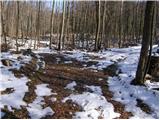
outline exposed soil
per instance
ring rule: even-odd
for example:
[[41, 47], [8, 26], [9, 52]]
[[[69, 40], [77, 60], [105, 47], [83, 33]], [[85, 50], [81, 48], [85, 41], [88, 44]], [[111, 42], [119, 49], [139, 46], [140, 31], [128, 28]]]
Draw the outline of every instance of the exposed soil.
[[[35, 88], [35, 86], [42, 83], [49, 84], [48, 88], [51, 88], [53, 93], [57, 93], [50, 96], [44, 97], [45, 101], [45, 103], [44, 107], [50, 106], [53, 110], [55, 113], [51, 116], [47, 116], [43, 118], [58, 118], [56, 119], [62, 118], [60, 119], [66, 118], [71, 119], [75, 112], [82, 111], [82, 108], [70, 100], [64, 103], [62, 101], [63, 99], [73, 93], [82, 93], [85, 91], [89, 91], [83, 86], [88, 85], [100, 86], [102, 89], [103, 94], [107, 101], [113, 104], [114, 108], [114, 111], [119, 113], [121, 114], [119, 118], [117, 119], [126, 119], [132, 116], [133, 115], [129, 112], [125, 111], [124, 105], [123, 105], [119, 102], [115, 101], [112, 99], [113, 95], [111, 91], [109, 91], [107, 83], [107, 76], [108, 76], [110, 72], [98, 71], [94, 72], [93, 70], [89, 69], [85, 69], [84, 70], [83, 65], [88, 63], [86, 63], [77, 61], [78, 60], [72, 59], [67, 59], [61, 55], [55, 54], [40, 54], [45, 62], [46, 64], [44, 69], [41, 69], [37, 70], [36, 67], [37, 59], [35, 58], [32, 59], [29, 64], [27, 64], [19, 70], [11, 70], [14, 72], [15, 76], [20, 77], [20, 75], [24, 75], [28, 77], [31, 81], [30, 80], [27, 84], [29, 88], [29, 93], [28, 91], [25, 95], [24, 100], [26, 103], [32, 103], [36, 97]], [[24, 107], [20, 110], [15, 110], [15, 112], [9, 112], [6, 108], [1, 110], [7, 113], [4, 117], [5, 118], [30, 118], [27, 111]], [[67, 84], [73, 82], [71, 81], [75, 81], [77, 84], [74, 91], [66, 89], [64, 88]], [[58, 99], [54, 102], [51, 101], [52, 96]], [[65, 63], [65, 61], [72, 61], [72, 63]], [[104, 118], [100, 116], [99, 116], [99, 118]], [[95, 64], [97, 63], [93, 63], [91, 64]], [[114, 73], [113, 71], [112, 74]]]

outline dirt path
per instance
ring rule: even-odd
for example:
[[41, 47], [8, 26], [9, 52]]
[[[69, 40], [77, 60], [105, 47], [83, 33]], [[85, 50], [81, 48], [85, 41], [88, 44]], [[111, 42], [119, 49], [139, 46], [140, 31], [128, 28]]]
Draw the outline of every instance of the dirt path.
[[[42, 57], [46, 64], [45, 63], [45, 68], [43, 69], [36, 70], [37, 59], [33, 58], [31, 62], [23, 67], [18, 71], [17, 70], [13, 70], [14, 73], [17, 77], [23, 74], [28, 77], [31, 81], [30, 80], [27, 84], [29, 88], [29, 92], [26, 93], [24, 99], [25, 102], [29, 103], [33, 102], [36, 97], [35, 91], [35, 85], [43, 83], [48, 84], [49, 84], [49, 88], [51, 88], [53, 93], [57, 93], [56, 94], [49, 96], [45, 97], [45, 102], [44, 107], [49, 106], [52, 108], [55, 113], [51, 116], [47, 116], [44, 118], [66, 118], [71, 119], [75, 112], [82, 111], [82, 108], [76, 104], [71, 101], [68, 101], [64, 103], [62, 101], [63, 99], [73, 93], [81, 93], [86, 91], [91, 92], [83, 86], [88, 85], [100, 86], [102, 90], [103, 95], [107, 100], [108, 102], [112, 103], [114, 107], [114, 111], [119, 113], [121, 114], [119, 118], [123, 119], [124, 118], [126, 119], [133, 115], [132, 114], [124, 110], [124, 105], [116, 101], [112, 100], [113, 95], [112, 95], [111, 91], [109, 91], [107, 83], [107, 78], [108, 74], [106, 72], [102, 71], [94, 71], [90, 69], [84, 69], [83, 64], [85, 64], [74, 59], [67, 59], [61, 55], [59, 54], [40, 54], [41, 58]], [[29, 118], [26, 108], [22, 108], [22, 110], [15, 110], [15, 112], [14, 113], [10, 112], [3, 117], [6, 118]], [[74, 91], [67, 89], [65, 89], [65, 86], [74, 81], [78, 84], [76, 85]], [[50, 101], [52, 97], [56, 97], [57, 100], [54, 102]], [[73, 61], [67, 63], [64, 61]], [[7, 109], [3, 109], [2, 111], [7, 111]], [[101, 116], [99, 116], [99, 118], [104, 118]], [[93, 64], [95, 63], [91, 63], [89, 64]]]

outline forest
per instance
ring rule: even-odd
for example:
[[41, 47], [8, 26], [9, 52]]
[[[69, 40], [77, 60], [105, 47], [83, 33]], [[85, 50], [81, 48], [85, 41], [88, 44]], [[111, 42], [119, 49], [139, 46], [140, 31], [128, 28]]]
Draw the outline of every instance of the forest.
[[137, 0], [133, 1], [125, 1], [121, 0], [117, 1], [97, 0], [90, 1], [68, 0], [33, 0], [10, 1], [4, 0], [0, 2], [0, 26], [1, 40], [0, 44], [1, 48], [0, 69], [0, 117], [3, 119], [90, 119], [159, 119], [159, 1], [141, 1]]

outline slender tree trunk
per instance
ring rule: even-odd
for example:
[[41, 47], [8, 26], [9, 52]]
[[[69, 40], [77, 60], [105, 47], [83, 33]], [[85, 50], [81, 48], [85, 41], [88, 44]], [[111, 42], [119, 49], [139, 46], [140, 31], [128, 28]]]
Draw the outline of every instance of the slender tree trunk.
[[136, 9], [135, 22], [135, 29], [136, 31], [135, 30], [136, 43], [138, 43], [138, 12], [139, 10], [138, 3], [137, 1]]
[[72, 17], [73, 21], [72, 26], [72, 47], [74, 50], [75, 46], [75, 34], [74, 36], [75, 32], [75, 23], [74, 10], [75, 9], [74, 6], [74, 0], [72, 3]]
[[122, 37], [123, 25], [122, 21], [123, 15], [122, 17], [123, 11], [123, 1], [121, 1], [120, 15], [120, 24], [119, 28], [120, 26], [119, 31], [119, 41], [118, 45], [119, 43], [119, 48], [121, 48], [122, 41]]
[[[40, 39], [40, 11], [41, 1], [39, 1], [38, 4], [38, 10], [36, 24], [36, 31], [37, 45], [37, 50], [38, 48], [38, 47]], [[34, 48], [35, 50], [36, 47], [36, 41], [35, 39]]]
[[61, 32], [59, 38], [58, 50], [61, 50], [61, 46], [64, 35], [63, 36], [64, 32], [64, 28], [65, 14], [65, 1], [63, 1], [63, 14], [62, 21]]
[[29, 14], [27, 17], [27, 29], [26, 38], [28, 38], [29, 34], [29, 26], [30, 28], [29, 19]]
[[97, 24], [96, 31], [95, 44], [95, 50], [98, 50], [99, 44], [99, 40], [100, 26], [101, 16], [100, 12], [101, 8], [101, 4], [100, 0], [97, 2], [96, 3], [97, 7], [98, 5], [97, 10]]
[[[66, 18], [67, 16], [66, 20], [66, 24], [65, 28], [64, 33], [66, 40], [66, 42], [67, 44], [70, 40], [70, 36], [69, 32], [70, 32], [69, 26], [70, 20], [70, 2], [68, 0], [67, 5], [67, 9]], [[63, 47], [65, 44], [65, 43], [63, 43]], [[64, 40], [64, 42], [65, 42], [65, 41]]]
[[140, 59], [139, 61], [137, 70], [136, 75], [135, 81], [132, 82], [135, 84], [140, 84], [138, 85], [144, 84], [144, 81], [146, 66], [148, 58], [148, 50], [150, 42], [150, 41], [152, 38], [152, 26], [153, 28], [152, 23], [153, 23], [152, 21], [152, 17], [154, 13], [155, 2], [153, 1], [147, 1], [146, 5], [145, 16], [144, 22], [143, 35], [142, 46], [140, 55]]
[[52, 46], [51, 48], [52, 43], [52, 39], [53, 27], [53, 19], [54, 9], [54, 5], [55, 1], [53, 0], [52, 7], [51, 17], [50, 22], [50, 42], [49, 47], [51, 50]]
[[16, 26], [16, 52], [18, 52], [18, 34], [19, 22], [19, 1], [17, 1], [17, 13]]
[[5, 28], [6, 24], [4, 23], [3, 14], [4, 16], [3, 9], [3, 1], [0, 1], [0, 5], [1, 9], [0, 7], [1, 13], [1, 37], [5, 38], [4, 39], [5, 47], [5, 51], [7, 51], [7, 44], [6, 33]]
[[102, 25], [102, 41], [104, 45], [105, 39], [105, 21], [106, 9], [106, 1], [104, 1], [104, 8], [103, 12], [103, 16], [102, 20], [103, 18]]
[[132, 37], [131, 38], [133, 43], [135, 36], [135, 7], [133, 5], [133, 13], [132, 26], [132, 33], [131, 31]]
[[21, 34], [22, 44], [24, 44], [24, 35], [23, 30], [23, 26], [22, 19], [20, 24], [22, 25], [20, 25], [21, 29]]

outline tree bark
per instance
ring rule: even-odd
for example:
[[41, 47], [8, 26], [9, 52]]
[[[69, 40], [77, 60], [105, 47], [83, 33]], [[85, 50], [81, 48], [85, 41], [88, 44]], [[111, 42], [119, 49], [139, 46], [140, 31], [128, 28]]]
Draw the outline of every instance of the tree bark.
[[52, 5], [52, 9], [50, 23], [50, 42], [49, 47], [51, 50], [52, 46], [51, 48], [52, 43], [52, 39], [53, 27], [53, 19], [54, 9], [54, 5], [55, 1], [53, 0]]
[[102, 20], [103, 18], [102, 25], [102, 40], [103, 44], [105, 41], [105, 22], [106, 10], [106, 1], [104, 1], [104, 8], [103, 12], [103, 16]]
[[72, 3], [72, 20], [73, 18], [72, 27], [72, 47], [74, 50], [75, 46], [75, 34], [74, 36], [75, 32], [75, 19], [74, 14], [75, 16], [74, 11], [75, 11], [74, 8], [75, 10], [74, 4], [74, 0]]
[[1, 35], [1, 39], [3, 37], [4, 38], [5, 46], [5, 51], [7, 51], [7, 43], [6, 36], [5, 25], [3, 17], [4, 12], [3, 14], [3, 1], [0, 1], [0, 7], [1, 19], [0, 18], [1, 22], [1, 29], [0, 27], [1, 33], [0, 31]]
[[141, 85], [144, 84], [144, 80], [145, 72], [148, 56], [148, 50], [151, 38], [152, 38], [152, 26], [153, 28], [152, 23], [153, 23], [152, 21], [152, 17], [154, 13], [155, 2], [153, 1], [147, 1], [146, 6], [145, 13], [144, 24], [143, 33], [142, 46], [141, 50], [140, 57], [137, 70], [136, 75], [135, 81], [132, 83]]
[[19, 1], [17, 1], [17, 13], [16, 26], [16, 52], [18, 52], [18, 47], [19, 49], [18, 44], [18, 34], [19, 22]]
[[123, 15], [122, 17], [123, 13], [123, 1], [121, 1], [120, 14], [120, 23], [119, 28], [120, 26], [119, 31], [119, 44], [118, 42], [119, 48], [121, 48], [122, 41], [122, 37], [123, 25], [122, 21]]
[[65, 15], [65, 1], [63, 1], [63, 15], [62, 19], [61, 32], [59, 38], [58, 50], [61, 50], [62, 49], [61, 46], [63, 38], [64, 34], [63, 36], [64, 31], [64, 27]]
[[145, 71], [144, 76], [143, 80], [144, 78], [145, 80], [145, 77], [148, 72], [150, 64], [152, 53], [152, 47], [154, 36], [155, 27], [154, 26], [154, 18], [155, 14], [154, 16], [155, 10], [154, 8], [152, 16], [152, 20], [151, 33], [152, 31], [151, 35], [150, 44], [150, 48], [147, 62]]
[[[98, 47], [99, 45], [98, 44], [99, 44], [100, 22], [101, 21], [101, 14], [100, 15], [101, 5], [100, 4], [101, 4], [100, 0], [97, 3], [96, 5], [98, 6], [98, 10], [97, 10], [97, 27], [96, 27], [96, 37], [95, 37], [95, 50], [98, 50]], [[97, 5], [98, 4], [98, 5]]]
[[[39, 1], [38, 4], [38, 10], [36, 24], [36, 31], [37, 45], [37, 50], [38, 48], [40, 37], [40, 11], [41, 1]], [[35, 39], [34, 48], [35, 50], [36, 48], [36, 41]]]

